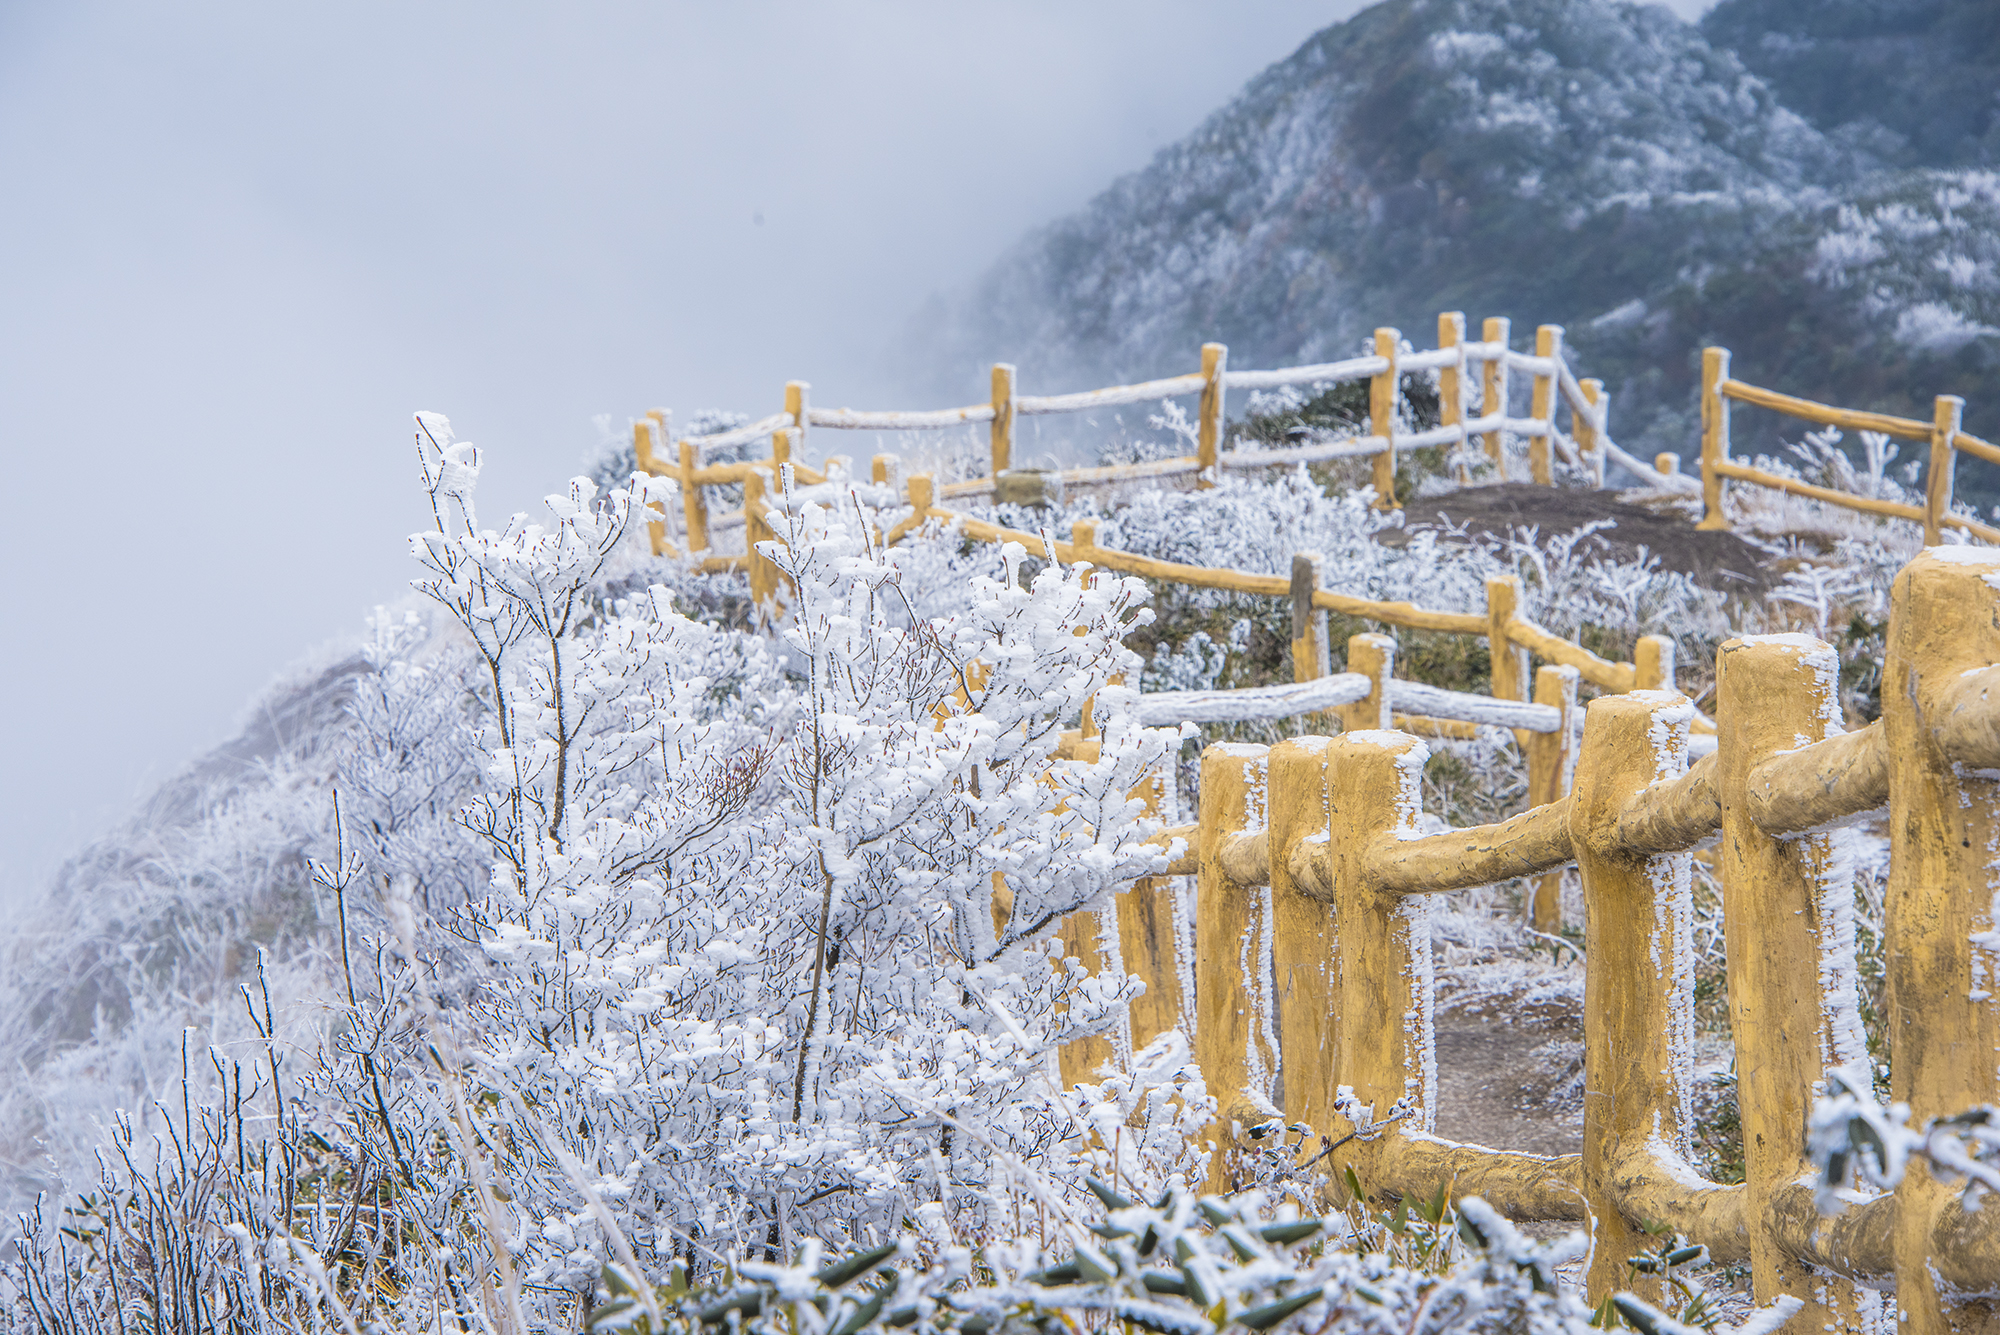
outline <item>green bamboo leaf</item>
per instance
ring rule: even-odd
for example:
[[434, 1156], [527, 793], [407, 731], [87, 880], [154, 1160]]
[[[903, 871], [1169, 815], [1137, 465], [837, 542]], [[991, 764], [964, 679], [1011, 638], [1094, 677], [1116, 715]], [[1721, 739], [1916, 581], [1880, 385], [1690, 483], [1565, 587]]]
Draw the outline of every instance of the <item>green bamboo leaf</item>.
[[1267, 1330], [1320, 1298], [1324, 1288], [1315, 1287], [1301, 1293], [1242, 1312], [1235, 1317], [1236, 1322], [1252, 1330]]

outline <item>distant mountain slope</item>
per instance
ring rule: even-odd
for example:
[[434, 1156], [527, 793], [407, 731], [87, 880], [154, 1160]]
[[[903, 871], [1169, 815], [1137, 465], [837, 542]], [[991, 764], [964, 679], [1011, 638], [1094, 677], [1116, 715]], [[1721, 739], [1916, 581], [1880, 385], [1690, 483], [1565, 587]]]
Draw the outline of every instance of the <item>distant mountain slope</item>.
[[[1267, 365], [1349, 355], [1376, 324], [1393, 324], [1427, 347], [1439, 309], [1513, 316], [1518, 337], [1541, 321], [1565, 323], [1581, 363], [1613, 385], [1619, 438], [1634, 450], [1690, 449], [1696, 348], [1711, 339], [1734, 347], [1740, 374], [1798, 392], [1928, 414], [1928, 394], [1965, 393], [1971, 429], [2000, 426], [1994, 383], [2000, 293], [1989, 248], [2000, 223], [2000, 192], [1984, 174], [1899, 179], [1869, 145], [1826, 133], [1786, 106], [1738, 57], [1662, 9], [1590, 0], [1389, 0], [1313, 37], [1195, 131], [1074, 215], [1027, 237], [966, 294], [927, 313], [918, 329], [943, 393], [962, 394], [986, 360], [1015, 360], [1031, 393], [1159, 375], [1190, 365], [1202, 340], [1229, 342], [1233, 366]], [[1840, 236], [1866, 235], [1857, 255], [1896, 270], [1875, 284], [1842, 259]], [[1903, 246], [1905, 213], [1916, 219], [1920, 257]]]
[[1843, 135], [1904, 166], [1989, 167], [2000, 165], [2000, 5], [1987, 0], [1723, 0], [1700, 21], [1703, 34], [1715, 45], [1731, 48], [1783, 101], [1827, 132]]

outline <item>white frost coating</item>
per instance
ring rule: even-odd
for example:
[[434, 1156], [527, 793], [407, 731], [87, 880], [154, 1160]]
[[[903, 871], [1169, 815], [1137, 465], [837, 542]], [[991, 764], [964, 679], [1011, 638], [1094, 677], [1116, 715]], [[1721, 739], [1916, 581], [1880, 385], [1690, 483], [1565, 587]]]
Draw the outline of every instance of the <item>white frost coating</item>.
[[1813, 636], [1797, 632], [1780, 633], [1740, 636], [1743, 643], [1751, 645], [1773, 645], [1798, 649], [1806, 652], [1817, 651], [1832, 652], [1831, 648], [1823, 641]]
[[1022, 415], [1040, 415], [1083, 411], [1098, 408], [1118, 406], [1201, 392], [1206, 384], [1206, 378], [1199, 373], [1122, 386], [1055, 396], [1015, 396], [1015, 410]]
[[1861, 978], [1858, 965], [1854, 881], [1857, 834], [1844, 829], [1802, 837], [1810, 850], [1805, 864], [1812, 881], [1819, 950], [1822, 1017], [1822, 1068], [1837, 1066], [1865, 1073], [1871, 1071], [1860, 1009]]
[[1955, 544], [1951, 545], [1925, 547], [1922, 554], [1934, 559], [1954, 564], [1975, 565], [2000, 565], [2000, 549]]
[[1366, 436], [1274, 450], [1238, 450], [1219, 454], [1218, 461], [1223, 468], [1239, 469], [1269, 467], [1282, 464], [1309, 463], [1339, 458], [1375, 455], [1390, 447], [1390, 442], [1381, 436]]
[[1404, 1016], [1406, 1051], [1416, 1054], [1418, 1069], [1414, 1077], [1406, 1077], [1405, 1091], [1417, 1099], [1419, 1106], [1416, 1122], [1419, 1129], [1427, 1133], [1435, 1130], [1438, 1078], [1435, 1039], [1435, 978], [1432, 942], [1432, 918], [1436, 897], [1427, 895], [1405, 896], [1396, 909], [1403, 920], [1407, 949], [1407, 974], [1417, 1010]]
[[1713, 734], [1692, 734], [1688, 740], [1688, 754], [1691, 762], [1715, 753], [1718, 749], [1719, 739]]
[[1684, 852], [1649, 857], [1646, 868], [1654, 889], [1655, 917], [1648, 948], [1657, 974], [1666, 983], [1668, 1072], [1676, 1116], [1676, 1135], [1684, 1142], [1693, 1125], [1695, 951], [1693, 941], [1692, 855]]
[[1386, 371], [1390, 364], [1388, 359], [1372, 355], [1339, 362], [1269, 370], [1225, 371], [1223, 377], [1224, 387], [1232, 389], [1270, 389], [1288, 385], [1343, 381], [1371, 377]]
[[1275, 914], [1273, 893], [1268, 883], [1258, 889], [1260, 927], [1257, 932], [1256, 968], [1254, 973], [1246, 971], [1245, 977], [1252, 977], [1259, 1022], [1258, 1031], [1247, 1044], [1254, 1072], [1261, 1064], [1258, 1059], [1256, 1038], [1260, 1036], [1277, 1064], [1277, 1069], [1251, 1075], [1251, 1084], [1258, 1092], [1268, 1095], [1276, 1094], [1275, 1086], [1283, 1067], [1283, 1055], [1276, 1028], [1277, 991], [1274, 958]]
[[[1694, 1031], [1694, 915], [1690, 853], [1682, 852], [1648, 857], [1645, 869], [1654, 893], [1654, 920], [1649, 933], [1649, 956], [1657, 977], [1665, 983], [1667, 1011], [1667, 1070], [1676, 1117], [1675, 1134], [1683, 1142], [1693, 1125]], [[1679, 777], [1687, 768], [1688, 728], [1695, 711], [1677, 692], [1639, 691], [1629, 694], [1654, 706], [1649, 720], [1648, 739], [1654, 760], [1656, 781]]]
[[792, 413], [780, 412], [743, 427], [705, 436], [683, 437], [679, 443], [693, 444], [700, 451], [747, 443], [760, 439], [779, 429], [795, 426]]
[[1303, 682], [1238, 690], [1149, 693], [1139, 697], [1138, 716], [1142, 727], [1171, 726], [1186, 722], [1200, 723], [1275, 720], [1333, 708], [1366, 698], [1372, 685], [1370, 679], [1362, 674], [1342, 673]]
[[834, 409], [810, 408], [807, 415], [812, 426], [841, 429], [910, 430], [946, 428], [959, 425], [991, 422], [995, 415], [991, 403], [954, 409], [922, 411], [867, 411], [844, 408]]
[[1695, 1194], [1731, 1191], [1732, 1187], [1709, 1180], [1689, 1161], [1681, 1148], [1669, 1144], [1660, 1134], [1657, 1124], [1645, 1143], [1645, 1150], [1663, 1174], [1684, 1190]]
[[1653, 691], [1632, 691], [1626, 696], [1653, 706], [1648, 729], [1649, 744], [1655, 759], [1655, 780], [1678, 777], [1686, 769], [1688, 752], [1688, 730], [1695, 713], [1692, 704], [1677, 692]]
[[1504, 700], [1484, 695], [1452, 691], [1408, 680], [1392, 679], [1388, 684], [1387, 694], [1391, 708], [1399, 711], [1479, 724], [1522, 729], [1538, 733], [1553, 733], [1560, 727], [1562, 711], [1553, 706]]
[[1770, 1335], [1782, 1328], [1788, 1320], [1805, 1306], [1804, 1300], [1790, 1295], [1781, 1294], [1765, 1305], [1754, 1310], [1740, 1324], [1720, 1327], [1720, 1335]]

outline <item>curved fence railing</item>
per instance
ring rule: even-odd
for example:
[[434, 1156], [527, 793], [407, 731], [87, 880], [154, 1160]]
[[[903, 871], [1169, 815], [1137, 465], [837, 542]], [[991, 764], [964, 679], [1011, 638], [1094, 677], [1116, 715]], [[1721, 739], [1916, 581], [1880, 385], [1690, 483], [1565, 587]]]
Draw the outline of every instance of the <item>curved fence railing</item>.
[[[1646, 1230], [1684, 1233], [1719, 1261], [1749, 1265], [1761, 1300], [1783, 1291], [1807, 1301], [1794, 1329], [1862, 1331], [1873, 1317], [1863, 1290], [1894, 1289], [1900, 1329], [1923, 1335], [1983, 1327], [1976, 1302], [2000, 1277], [2000, 1211], [1981, 1210], [1917, 1166], [1893, 1194], [1855, 1195], [1831, 1218], [1817, 1212], [1805, 1149], [1807, 1111], [1829, 1068], [1845, 1067], [1865, 1089], [1869, 1060], [1859, 1018], [1851, 860], [1832, 828], [1874, 812], [1883, 815], [1891, 846], [1886, 905], [1889, 1087], [1919, 1120], [2000, 1102], [2000, 932], [2000, 780], [2000, 551], [1934, 547], [1906, 566], [1893, 586], [1881, 720], [1850, 733], [1841, 729], [1836, 651], [1804, 635], [1743, 636], [1717, 655], [1717, 751], [1690, 764], [1691, 705], [1671, 690], [1608, 695], [1588, 702], [1572, 792], [1495, 825], [1419, 835], [1423, 741], [1391, 726], [1396, 684], [1334, 677], [1342, 735], [1209, 748], [1203, 757], [1198, 821], [1160, 836], [1176, 857], [1167, 874], [1197, 877], [1191, 961], [1116, 922], [1124, 967], [1182, 1004], [1205, 1078], [1223, 1101], [1218, 1143], [1268, 1144], [1291, 1126], [1376, 1133], [1340, 1147], [1329, 1171], [1351, 1166], [1369, 1192], [1479, 1194], [1515, 1218], [1588, 1221], [1595, 1238], [1588, 1282], [1597, 1297], [1627, 1281], [1625, 1259], [1647, 1249]], [[1585, 898], [1583, 1153], [1550, 1157], [1446, 1141], [1433, 1132], [1437, 1101], [1429, 895], [1574, 866]], [[1707, 1181], [1689, 1161], [1694, 985], [1689, 850], [1711, 842], [1721, 883], [1745, 1181]], [[1115, 914], [1156, 915], [1144, 886], [1117, 898]]]
[[[1001, 362], [992, 368], [990, 400], [983, 404], [927, 411], [828, 409], [812, 406], [808, 382], [788, 382], [782, 412], [725, 432], [672, 438], [670, 415], [661, 409], [634, 424], [634, 448], [641, 470], [675, 479], [683, 489], [685, 549], [704, 552], [710, 532], [741, 523], [741, 513], [710, 517], [704, 487], [742, 481], [745, 464], [705, 464], [704, 454], [769, 439], [768, 469], [803, 457], [809, 432], [816, 429], [894, 432], [986, 424], [990, 433], [990, 471], [985, 477], [945, 485], [943, 496], [1003, 493], [1013, 469], [1014, 428], [1017, 417], [1084, 412], [1198, 395], [1196, 454], [1140, 464], [1061, 470], [1056, 475], [1062, 485], [1087, 485], [1178, 476], [1214, 477], [1218, 469], [1243, 470], [1356, 457], [1371, 457], [1379, 504], [1394, 506], [1397, 453], [1434, 446], [1477, 447], [1498, 464], [1508, 437], [1526, 440], [1529, 474], [1537, 482], [1551, 483], [1555, 455], [1601, 482], [1609, 459], [1661, 486], [1689, 485], [1618, 449], [1608, 430], [1609, 403], [1599, 380], [1577, 379], [1564, 358], [1562, 326], [1539, 326], [1534, 354], [1511, 350], [1509, 320], [1488, 319], [1481, 340], [1467, 341], [1462, 312], [1439, 316], [1437, 349], [1406, 352], [1399, 330], [1376, 329], [1372, 356], [1271, 370], [1228, 370], [1225, 344], [1203, 345], [1200, 372], [1050, 397], [1017, 394], [1015, 367]], [[1369, 382], [1368, 434], [1274, 449], [1223, 449], [1228, 391]], [[1439, 377], [1441, 425], [1409, 433], [1394, 429], [1403, 377], [1430, 371]], [[1529, 381], [1527, 416], [1510, 414], [1515, 378]], [[1016, 479], [1025, 490], [1041, 486], [1043, 475], [1032, 471]], [[799, 476], [817, 482], [821, 474], [800, 464]], [[656, 548], [666, 546], [665, 527], [655, 530]], [[1568, 431], [1558, 421], [1559, 408], [1568, 412]]]
[[[2000, 542], [2000, 530], [1952, 511], [1957, 455], [1966, 454], [2000, 464], [2000, 448], [1961, 430], [1964, 401], [1956, 396], [1936, 396], [1932, 422], [1829, 406], [1735, 380], [1729, 374], [1731, 355], [1727, 348], [1704, 348], [1701, 400], [1701, 477], [1704, 514], [1699, 526], [1707, 530], [1730, 527], [1722, 505], [1727, 480], [1773, 489], [1857, 512], [1910, 521], [1922, 525], [1925, 543], [1936, 545], [1948, 528], [1989, 543]], [[1923, 506], [1854, 494], [1811, 484], [1735, 461], [1730, 456], [1730, 402], [1768, 409], [1800, 420], [1930, 444]], [[1667, 455], [1655, 462], [1672, 469]]]

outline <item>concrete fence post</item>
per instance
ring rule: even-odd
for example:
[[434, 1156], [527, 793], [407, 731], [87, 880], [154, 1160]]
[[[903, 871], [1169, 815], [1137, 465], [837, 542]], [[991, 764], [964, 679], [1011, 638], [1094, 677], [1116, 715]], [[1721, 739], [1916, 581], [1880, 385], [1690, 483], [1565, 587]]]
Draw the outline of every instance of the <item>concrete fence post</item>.
[[[1964, 546], [1925, 550], [1894, 580], [1881, 695], [1889, 774], [1891, 857], [1885, 904], [1892, 1098], [1910, 1105], [1912, 1124], [2000, 1101], [2000, 980], [2000, 946], [1996, 946], [1996, 848], [2000, 848], [2000, 784], [1991, 776], [1992, 754], [1953, 754], [1945, 734], [1968, 690], [1984, 695], [1983, 680], [1966, 675], [2000, 661], [2000, 552]], [[1912, 1163], [1900, 1190], [1894, 1253], [1901, 1335], [1963, 1335], [2000, 1330], [2000, 1317], [1990, 1304], [1946, 1305], [1926, 1258], [1950, 1242], [1947, 1220], [1961, 1186], [1939, 1182], [1922, 1163]]]
[[[1729, 1003], [1735, 1051], [1752, 1263], [1759, 1303], [1788, 1292], [1809, 1304], [1795, 1320], [1803, 1330], [1861, 1331], [1853, 1285], [1817, 1275], [1782, 1250], [1769, 1223], [1773, 1195], [1811, 1171], [1804, 1151], [1807, 1115], [1828, 1067], [1867, 1059], [1850, 968], [1854, 943], [1852, 874], [1830, 834], [1774, 838], [1753, 820], [1749, 800], [1752, 770], [1771, 755], [1842, 733], [1836, 651], [1801, 635], [1744, 637], [1722, 645], [1717, 662], [1718, 751], [1715, 786], [1722, 814], [1717, 866], [1722, 878]], [[1849, 995], [1826, 997], [1829, 987]]]
[[681, 492], [686, 528], [687, 549], [690, 554], [708, 551], [710, 545], [705, 488], [694, 480], [699, 464], [698, 448], [689, 440], [682, 439], [679, 449], [681, 468]]
[[[1532, 807], [1554, 803], [1570, 791], [1574, 766], [1572, 715], [1576, 708], [1579, 673], [1573, 666], [1543, 665], [1537, 672], [1533, 702], [1558, 709], [1560, 722], [1553, 733], [1527, 733], [1528, 805]], [[1558, 870], [1542, 873], [1533, 880], [1528, 917], [1536, 931], [1558, 934], [1563, 925], [1560, 896], [1563, 873]]]
[[[1466, 363], [1463, 347], [1466, 324], [1463, 312], [1441, 312], [1438, 318], [1438, 349], [1455, 351], [1456, 359], [1439, 369], [1440, 426], [1461, 426], [1463, 421], [1463, 375]], [[1470, 483], [1470, 471], [1462, 457], [1469, 445], [1469, 441], [1461, 440], [1458, 447], [1461, 461], [1456, 471], [1461, 485]]]
[[780, 447], [780, 437], [778, 433], [773, 434], [773, 464], [784, 462], [795, 455], [802, 462], [806, 452], [810, 412], [810, 383], [803, 381], [788, 381], [785, 388], [784, 411], [794, 419], [793, 435], [782, 443], [790, 452], [783, 458], [778, 457], [777, 451]]
[[1278, 1116], [1270, 1088], [1278, 1067], [1266, 979], [1270, 947], [1266, 888], [1239, 886], [1227, 874], [1220, 859], [1224, 840], [1261, 821], [1269, 795], [1268, 748], [1241, 744], [1215, 744], [1204, 750], [1201, 765], [1197, 875], [1195, 1056], [1218, 1106], [1218, 1122], [1208, 1133], [1218, 1146], [1209, 1181], [1212, 1190], [1228, 1190], [1227, 1157], [1240, 1136]]
[[1399, 398], [1399, 373], [1396, 365], [1401, 342], [1400, 331], [1383, 326], [1374, 331], [1374, 355], [1387, 359], [1388, 367], [1370, 380], [1370, 409], [1371, 431], [1385, 441], [1382, 449], [1372, 457], [1372, 483], [1376, 492], [1376, 508], [1394, 509], [1400, 506], [1394, 490], [1397, 458], [1394, 442], [1396, 410]]
[[1390, 727], [1392, 714], [1387, 688], [1392, 675], [1397, 642], [1392, 636], [1370, 632], [1351, 636], [1347, 643], [1346, 671], [1370, 678], [1370, 693], [1361, 700], [1335, 707], [1343, 732], [1386, 729]]
[[1955, 464], [1954, 438], [1961, 427], [1964, 400], [1956, 396], [1938, 395], [1934, 402], [1934, 413], [1926, 487], [1925, 538], [1926, 545], [1938, 545], [1942, 540], [1943, 519], [1949, 514], [1953, 496]]
[[[1488, 357], [1482, 364], [1482, 416], [1504, 415], [1508, 407], [1510, 376], [1504, 352], [1510, 340], [1511, 321], [1505, 317], [1489, 317], [1483, 322], [1482, 339], [1487, 344], [1498, 344], [1503, 350], [1502, 357]], [[1497, 428], [1484, 433], [1486, 453], [1498, 472], [1499, 481], [1506, 481], [1503, 433]]]
[[[769, 558], [759, 551], [759, 544], [775, 540], [776, 535], [763, 511], [767, 492], [775, 486], [762, 466], [747, 473], [744, 484], [743, 505], [748, 572], [753, 604], [768, 616], [775, 617], [777, 612], [777, 594], [780, 578], [779, 571]], [[787, 433], [781, 431], [774, 435], [774, 451], [777, 447], [777, 437]]]
[[1608, 401], [1601, 379], [1585, 378], [1578, 382], [1583, 397], [1597, 415], [1598, 424], [1594, 426], [1588, 417], [1572, 413], [1572, 432], [1580, 452], [1591, 469], [1595, 486], [1602, 488], [1605, 481], [1606, 453], [1603, 442], [1609, 440]]
[[1306, 736], [1277, 743], [1268, 754], [1269, 785], [1267, 835], [1272, 922], [1271, 961], [1279, 1065], [1271, 1096], [1289, 1123], [1304, 1123], [1317, 1132], [1327, 1132], [1333, 1123], [1332, 1057], [1338, 1032], [1334, 964], [1336, 941], [1332, 905], [1294, 879], [1290, 856], [1302, 847], [1309, 852], [1325, 847], [1329, 826], [1326, 774], [1327, 737]]
[[[1161, 1034], [1184, 1025], [1190, 998], [1181, 997], [1178, 941], [1175, 913], [1175, 893], [1172, 879], [1147, 877], [1135, 881], [1131, 888], [1115, 896], [1115, 904], [1122, 959], [1127, 971], [1143, 979], [1146, 991], [1129, 1005], [1130, 1042], [1136, 1051]], [[1175, 814], [1164, 810], [1167, 784], [1165, 774], [1155, 772], [1131, 792], [1146, 804], [1146, 815], [1171, 821]], [[1162, 764], [1174, 764], [1171, 757]]]
[[1703, 351], [1700, 410], [1702, 434], [1701, 453], [1703, 500], [1703, 516], [1696, 527], [1705, 530], [1727, 529], [1728, 525], [1723, 508], [1725, 480], [1716, 466], [1728, 460], [1730, 439], [1728, 401], [1721, 392], [1721, 385], [1729, 379], [1730, 353], [1725, 348], [1707, 347]]
[[[1621, 1212], [1620, 1168], [1628, 1160], [1648, 1161], [1657, 1145], [1685, 1157], [1689, 1091], [1685, 1075], [1692, 1058], [1692, 897], [1688, 854], [1635, 855], [1621, 845], [1617, 816], [1636, 791], [1684, 770], [1690, 706], [1678, 695], [1650, 691], [1601, 696], [1591, 701], [1568, 822], [1584, 893], [1587, 969], [1583, 1015], [1585, 1033], [1584, 1188], [1595, 1231], [1588, 1283], [1593, 1302], [1626, 1283], [1626, 1260], [1650, 1245]], [[1641, 1277], [1640, 1293], [1657, 1297], [1659, 1282]]]
[[1634, 653], [1635, 689], [1676, 691], [1676, 643], [1668, 636], [1648, 635], [1637, 639]]
[[1011, 453], [1015, 416], [1015, 389], [1016, 367], [1011, 363], [994, 363], [991, 372], [991, 403], [993, 414], [990, 430], [990, 476], [997, 479], [1001, 473], [1012, 469]]
[[[637, 471], [651, 476], [661, 471], [656, 450], [664, 445], [667, 432], [666, 423], [668, 419], [664, 410], [654, 410], [633, 423], [635, 460]], [[668, 545], [664, 512], [662, 519], [646, 521], [650, 550], [655, 557], [665, 554]]]
[[1225, 379], [1228, 352], [1226, 344], [1212, 342], [1203, 344], [1201, 370], [1204, 380], [1199, 403], [1199, 425], [1197, 446], [1198, 486], [1205, 487], [1212, 485], [1213, 470], [1217, 469], [1219, 452], [1226, 422], [1225, 409]]
[[[1520, 582], [1518, 576], [1493, 576], [1486, 580], [1490, 676], [1490, 694], [1497, 699], [1520, 701], [1527, 699], [1528, 657], [1526, 649], [1514, 645], [1508, 625], [1517, 614], [1520, 597]], [[1525, 734], [1517, 731], [1517, 739], [1525, 750]]]
[[[1382, 888], [1367, 872], [1368, 851], [1381, 839], [1412, 828], [1420, 806], [1422, 765], [1428, 753], [1422, 741], [1401, 732], [1361, 731], [1332, 739], [1326, 748], [1330, 822], [1325, 856], [1337, 930], [1337, 1039], [1334, 1084], [1350, 1088], [1357, 1101], [1382, 1120], [1399, 1101], [1408, 1100], [1412, 1112], [1396, 1129], [1428, 1132], [1433, 1127], [1436, 1097], [1429, 897], [1397, 895]], [[1389, 1185], [1381, 1159], [1391, 1136], [1372, 1143], [1354, 1141], [1340, 1158], [1355, 1164], [1364, 1189], [1372, 1194]]]
[[1313, 595], [1320, 589], [1322, 561], [1319, 553], [1301, 553], [1294, 554], [1291, 569], [1292, 630], [1291, 651], [1295, 682], [1314, 680], [1328, 675], [1331, 669], [1327, 611], [1313, 606]]
[[[1532, 382], [1531, 416], [1546, 427], [1546, 433], [1532, 438], [1529, 445], [1532, 481], [1542, 485], [1552, 485], [1556, 405], [1559, 387], [1559, 371], [1553, 368], [1546, 373], [1538, 372]], [[1561, 363], [1564, 331], [1562, 326], [1549, 324], [1538, 327], [1536, 341], [1536, 356]]]

